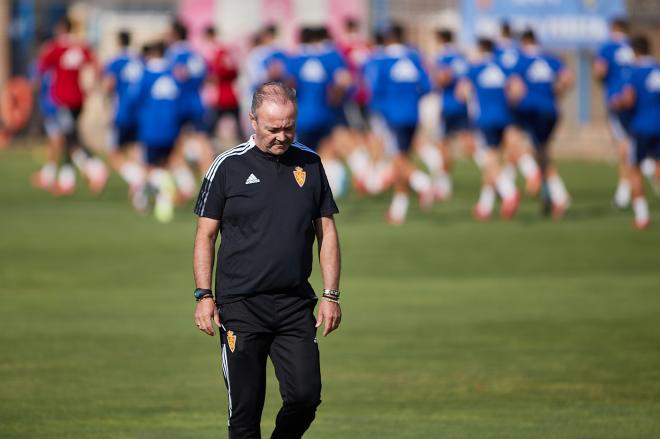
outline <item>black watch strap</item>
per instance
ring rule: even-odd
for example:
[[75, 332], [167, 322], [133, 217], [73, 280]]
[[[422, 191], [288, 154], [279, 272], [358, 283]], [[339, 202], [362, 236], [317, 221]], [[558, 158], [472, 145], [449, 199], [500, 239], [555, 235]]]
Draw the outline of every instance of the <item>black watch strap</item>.
[[193, 294], [196, 301], [198, 302], [203, 299], [207, 297], [209, 297], [213, 298], [213, 294], [211, 289], [208, 289], [199, 288], [195, 289]]

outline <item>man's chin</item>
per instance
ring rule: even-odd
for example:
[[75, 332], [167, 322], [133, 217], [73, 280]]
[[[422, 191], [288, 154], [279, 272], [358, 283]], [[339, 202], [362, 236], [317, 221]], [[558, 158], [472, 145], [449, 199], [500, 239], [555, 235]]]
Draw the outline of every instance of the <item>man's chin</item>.
[[288, 149], [290, 145], [286, 144], [287, 145], [274, 145], [270, 148], [270, 152], [275, 155], [280, 155], [285, 153]]

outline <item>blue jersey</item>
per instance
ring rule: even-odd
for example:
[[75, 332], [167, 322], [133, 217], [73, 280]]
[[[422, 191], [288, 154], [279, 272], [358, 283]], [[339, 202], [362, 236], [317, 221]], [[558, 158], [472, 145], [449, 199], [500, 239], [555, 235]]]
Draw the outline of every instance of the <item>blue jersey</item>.
[[373, 53], [365, 63], [362, 69], [362, 75], [369, 95], [367, 105], [370, 113], [382, 114], [385, 106], [383, 96], [379, 94], [374, 93], [374, 89], [380, 80], [379, 76], [382, 70], [379, 65], [384, 60], [384, 53], [382, 49], [383, 48], [375, 49]]
[[276, 63], [281, 63], [286, 69], [291, 60], [285, 53], [274, 45], [263, 45], [255, 47], [249, 52], [245, 61], [245, 72], [248, 79], [250, 90], [250, 94], [254, 93], [259, 86], [270, 80], [279, 80], [284, 78], [269, 78], [269, 69]]
[[528, 111], [536, 111], [546, 114], [556, 116], [557, 112], [556, 98], [554, 88], [558, 75], [564, 68], [563, 63], [557, 58], [552, 55], [540, 52], [531, 54], [523, 53], [516, 66], [513, 70], [513, 74], [517, 75], [523, 80], [526, 87], [526, 92], [521, 101], [517, 104], [516, 109], [521, 112]]
[[384, 49], [382, 58], [377, 63], [378, 72], [372, 92], [382, 98], [383, 115], [388, 124], [393, 127], [412, 126], [418, 124], [418, 106], [420, 98], [431, 90], [429, 77], [422, 64], [420, 55], [413, 50], [402, 45], [390, 45]]
[[625, 85], [633, 88], [636, 96], [636, 101], [632, 111], [632, 117], [630, 128], [634, 135], [649, 137], [660, 136], [660, 65], [649, 56], [631, 68], [630, 76]]
[[184, 67], [186, 72], [186, 78], [177, 80], [183, 98], [185, 99], [187, 95], [198, 95], [200, 92], [207, 74], [207, 67], [203, 57], [191, 49], [187, 43], [183, 42], [176, 42], [167, 49], [166, 58], [172, 71], [180, 67]]
[[137, 112], [138, 128], [138, 140], [148, 147], [156, 147], [173, 146], [180, 130], [180, 86], [175, 80], [167, 63], [163, 60], [155, 60], [147, 61], [141, 79], [129, 92], [129, 98], [130, 110]]
[[468, 67], [465, 57], [455, 49], [452, 48], [445, 51], [438, 56], [436, 60], [436, 68], [449, 70], [452, 76], [451, 82], [441, 89], [442, 111], [443, 116], [456, 116], [467, 115], [467, 107], [465, 103], [457, 99], [455, 92], [457, 81], [466, 74]]
[[607, 66], [607, 71], [603, 81], [605, 89], [605, 96], [607, 103], [620, 92], [634, 58], [633, 52], [629, 45], [627, 40], [612, 40], [602, 46], [599, 50], [597, 55], [600, 60], [604, 61]]
[[473, 116], [477, 125], [481, 128], [502, 128], [510, 124], [512, 120], [510, 111], [505, 92], [507, 77], [504, 68], [491, 58], [470, 67], [466, 76], [473, 86], [475, 99]]
[[505, 72], [507, 75], [511, 73], [514, 68], [517, 64], [521, 55], [521, 50], [519, 46], [516, 42], [512, 41], [510, 42], [502, 42], [494, 49], [495, 60]]
[[137, 83], [141, 79], [143, 68], [142, 61], [138, 58], [126, 50], [107, 64], [104, 70], [104, 75], [113, 77], [115, 81], [115, 92], [116, 96], [115, 109], [115, 123], [119, 124], [120, 121], [128, 121], [130, 115], [118, 114], [126, 107], [120, 103], [126, 99], [128, 91], [132, 85]]
[[311, 131], [330, 127], [335, 121], [335, 110], [330, 106], [328, 91], [332, 83], [336, 65], [332, 63], [330, 58], [322, 56], [318, 49], [310, 45], [302, 46], [301, 52], [289, 60], [288, 65], [289, 74], [293, 77], [296, 83], [296, 93], [298, 105], [297, 129], [301, 131]]

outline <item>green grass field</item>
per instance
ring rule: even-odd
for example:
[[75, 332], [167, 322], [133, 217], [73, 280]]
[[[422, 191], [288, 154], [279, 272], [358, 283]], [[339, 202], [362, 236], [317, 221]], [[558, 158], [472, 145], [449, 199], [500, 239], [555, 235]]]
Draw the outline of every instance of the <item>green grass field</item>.
[[[339, 331], [320, 341], [324, 382], [323, 401], [307, 438], [395, 438], [660, 438], [660, 201], [652, 199], [652, 213], [658, 222], [644, 234], [631, 230], [631, 213], [614, 211], [609, 204], [616, 172], [613, 166], [569, 162], [560, 164], [573, 197], [573, 209], [561, 223], [541, 219], [534, 201], [525, 201], [519, 216], [511, 222], [474, 223], [469, 214], [478, 189], [478, 174], [468, 162], [459, 162], [455, 199], [423, 215], [414, 207], [407, 225], [392, 228], [382, 221], [389, 198], [341, 200], [338, 221], [344, 264], [342, 282], [344, 321]], [[106, 192], [96, 200], [81, 189], [73, 198], [57, 199], [29, 187], [29, 174], [38, 168], [35, 152], [13, 150], [0, 153], [0, 438], [226, 438], [226, 396], [219, 362], [218, 339], [200, 334], [193, 324], [191, 252], [195, 221], [190, 208], [178, 211], [174, 224], [164, 225], [131, 212], [122, 183], [114, 176]], [[271, 373], [263, 424], [263, 437], [268, 437], [280, 401]], [[316, 269], [313, 285], [320, 286]]]

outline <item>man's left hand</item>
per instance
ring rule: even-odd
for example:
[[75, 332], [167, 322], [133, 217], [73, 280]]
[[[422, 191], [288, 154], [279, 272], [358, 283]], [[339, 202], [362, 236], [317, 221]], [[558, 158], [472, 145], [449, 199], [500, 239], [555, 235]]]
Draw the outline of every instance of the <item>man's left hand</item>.
[[339, 327], [341, 320], [341, 309], [339, 304], [321, 299], [318, 311], [315, 328], [319, 328], [324, 321], [325, 323], [323, 333], [324, 337]]

